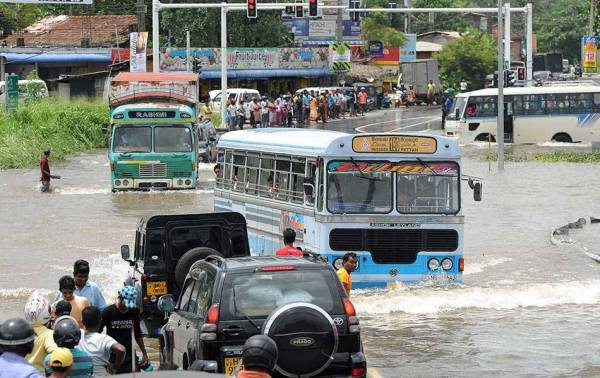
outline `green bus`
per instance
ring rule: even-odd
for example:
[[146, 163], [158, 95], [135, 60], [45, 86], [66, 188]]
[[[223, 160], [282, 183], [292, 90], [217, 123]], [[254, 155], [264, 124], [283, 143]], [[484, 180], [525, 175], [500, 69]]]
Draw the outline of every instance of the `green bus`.
[[111, 128], [109, 144], [109, 154], [111, 177], [111, 188], [113, 192], [119, 191], [161, 189], [191, 189], [196, 187], [198, 150], [197, 131], [197, 76], [189, 74], [137, 73], [120, 73], [111, 81], [110, 116]]

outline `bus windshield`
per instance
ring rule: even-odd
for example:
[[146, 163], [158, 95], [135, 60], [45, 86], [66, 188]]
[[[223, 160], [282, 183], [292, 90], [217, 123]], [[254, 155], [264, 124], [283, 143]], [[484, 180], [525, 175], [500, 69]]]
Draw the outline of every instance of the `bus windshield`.
[[129, 126], [122, 126], [115, 129], [113, 140], [113, 148], [115, 152], [151, 152], [151, 127]]
[[158, 127], [155, 127], [155, 152], [192, 152], [192, 141], [190, 128], [185, 126], [162, 126]]
[[328, 164], [327, 193], [327, 207], [330, 212], [335, 214], [352, 213], [388, 213], [392, 211], [392, 173], [388, 171], [380, 172], [368, 168], [385, 162], [359, 162], [352, 160], [350, 161], [333, 161]]
[[459, 210], [459, 171], [458, 164], [451, 162], [427, 162], [419, 161], [398, 163], [396, 171], [397, 177], [397, 210], [401, 213], [427, 213], [456, 214]]
[[[459, 120], [462, 115], [467, 99], [466, 97], [455, 97], [455, 99], [453, 105], [446, 118], [448, 120]], [[456, 110], [459, 109], [459, 113], [457, 118], [456, 116]]]

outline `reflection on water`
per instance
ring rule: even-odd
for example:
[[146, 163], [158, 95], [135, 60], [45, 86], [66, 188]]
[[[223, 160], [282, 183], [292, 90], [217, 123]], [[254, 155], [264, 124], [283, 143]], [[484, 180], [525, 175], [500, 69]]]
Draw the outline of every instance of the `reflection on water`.
[[[600, 215], [600, 166], [578, 164], [507, 163], [505, 173], [487, 172], [487, 163], [481, 161], [482, 148], [468, 145], [462, 172], [484, 178], [483, 202], [474, 203], [469, 188], [463, 188], [462, 198], [466, 219], [464, 283], [450, 287], [435, 285], [399, 285], [390, 290], [358, 290], [352, 293], [352, 299], [360, 315], [364, 342], [370, 365], [385, 377], [412, 376], [600, 376], [600, 357], [594, 345], [600, 336], [595, 314], [600, 310], [600, 265], [570, 246], [553, 246], [549, 240], [551, 229], [582, 217]], [[211, 163], [200, 165], [200, 189], [186, 191], [110, 194], [105, 151], [79, 157], [62, 166], [52, 167], [65, 178], [57, 182], [53, 193], [43, 194], [35, 190], [38, 172], [34, 170], [0, 171], [0, 210], [3, 215], [0, 219], [0, 313], [2, 317], [18, 314], [31, 290], [41, 288], [53, 293], [60, 276], [71, 273], [73, 261], [81, 257], [91, 262], [91, 279], [100, 284], [107, 298], [113, 299], [129, 268], [118, 254], [120, 244], [132, 244], [136, 225], [141, 217], [161, 213], [211, 212], [213, 205], [212, 186], [214, 182]], [[591, 252], [600, 253], [600, 223], [578, 231], [577, 238], [588, 246]]]

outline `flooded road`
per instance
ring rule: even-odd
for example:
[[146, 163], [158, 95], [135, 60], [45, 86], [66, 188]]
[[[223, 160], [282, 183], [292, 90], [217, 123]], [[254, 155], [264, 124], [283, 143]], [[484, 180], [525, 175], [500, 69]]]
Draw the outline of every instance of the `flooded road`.
[[[600, 310], [600, 265], [575, 248], [551, 245], [549, 238], [552, 229], [582, 217], [600, 216], [600, 165], [578, 164], [507, 163], [505, 173], [488, 172], [488, 163], [481, 161], [486, 151], [480, 147], [466, 146], [462, 173], [484, 178], [483, 202], [473, 202], [470, 190], [463, 188], [463, 203], [466, 219], [464, 284], [451, 287], [425, 285], [409, 287], [400, 285], [390, 290], [353, 291], [352, 298], [361, 317], [364, 344], [372, 376], [394, 377], [403, 376], [600, 376], [600, 366], [598, 314]], [[210, 212], [213, 208], [211, 165], [201, 165], [200, 187], [194, 191], [110, 194], [106, 151], [95, 151], [52, 167], [64, 179], [55, 181], [55, 190], [48, 195], [36, 191], [38, 170], [0, 170], [0, 318], [20, 314], [28, 294], [37, 287], [53, 292], [61, 275], [71, 274], [73, 261], [82, 257], [91, 262], [91, 279], [101, 286], [107, 298], [114, 299], [129, 267], [119, 257], [120, 244], [133, 244], [135, 227], [141, 216], [160, 213]], [[593, 224], [577, 232], [575, 237], [596, 253], [600, 253], [600, 224]], [[385, 119], [364, 120], [363, 125], [378, 122], [386, 130], [397, 128]], [[379, 131], [377, 126], [367, 126], [365, 131]], [[422, 126], [433, 128], [430, 120]]]

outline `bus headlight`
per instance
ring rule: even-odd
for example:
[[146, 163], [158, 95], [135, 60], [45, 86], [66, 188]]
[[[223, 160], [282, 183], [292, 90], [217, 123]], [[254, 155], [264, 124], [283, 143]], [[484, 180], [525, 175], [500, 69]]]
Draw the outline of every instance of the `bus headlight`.
[[443, 270], [448, 271], [446, 270], [451, 270], [453, 266], [453, 262], [450, 258], [446, 258], [442, 260], [441, 265]]
[[342, 267], [343, 263], [343, 259], [341, 258], [337, 258], [333, 261], [333, 265], [336, 270], [340, 269]]
[[121, 184], [121, 180], [115, 180], [115, 186], [120, 186]]
[[177, 185], [180, 186], [184, 185], [183, 184], [183, 180], [182, 179], [178, 179], [177, 181]]
[[129, 181], [125, 179], [124, 181], [123, 179], [123, 184], [124, 186], [128, 186], [129, 185]]
[[428, 265], [429, 270], [435, 270], [439, 269], [440, 265], [439, 259], [433, 258], [429, 260], [427, 265]]
[[190, 179], [186, 179], [185, 182], [185, 184], [189, 186], [190, 184], [191, 186], [191, 180]]

